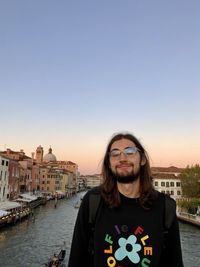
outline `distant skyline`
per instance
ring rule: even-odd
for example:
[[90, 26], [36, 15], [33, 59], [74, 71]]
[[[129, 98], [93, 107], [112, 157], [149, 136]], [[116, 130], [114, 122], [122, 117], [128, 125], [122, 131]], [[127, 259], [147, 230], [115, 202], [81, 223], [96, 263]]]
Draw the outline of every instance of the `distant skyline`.
[[1, 91], [0, 150], [10, 149], [17, 150], [23, 149], [29, 157], [40, 144], [44, 149], [45, 155], [51, 146], [58, 160], [69, 160], [77, 163], [81, 174], [99, 173], [106, 146], [113, 133], [121, 131], [128, 131], [136, 135], [145, 147], [150, 157], [151, 166], [172, 166], [183, 167], [200, 163], [200, 49], [200, 30], [200, 1], [172, 0], [166, 1], [128, 0], [124, 1], [108, 0], [97, 1], [87, 0], [63, 1], [46, 0], [40, 1], [11, 0], [2, 1], [0, 11], [0, 32], [1, 36], [0, 49], [0, 85]]

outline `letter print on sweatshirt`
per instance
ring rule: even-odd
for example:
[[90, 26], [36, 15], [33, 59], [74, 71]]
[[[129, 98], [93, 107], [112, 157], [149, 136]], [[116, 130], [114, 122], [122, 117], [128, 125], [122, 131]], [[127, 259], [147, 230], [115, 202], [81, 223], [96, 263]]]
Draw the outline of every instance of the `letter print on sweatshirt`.
[[[128, 226], [122, 225], [123, 226], [116, 225], [114, 226], [115, 230], [114, 232], [117, 236], [117, 239], [111, 237], [113, 236], [107, 234], [105, 236], [105, 246], [104, 253], [110, 258], [107, 258], [107, 264], [109, 262], [108, 266], [113, 266], [111, 267], [118, 266], [125, 267], [128, 262], [134, 266], [150, 266], [151, 261], [151, 257], [153, 254], [153, 249], [151, 245], [151, 240], [149, 236], [145, 232], [143, 228], [139, 226], [132, 230], [128, 229]], [[113, 240], [117, 240], [116, 244], [114, 244]]]

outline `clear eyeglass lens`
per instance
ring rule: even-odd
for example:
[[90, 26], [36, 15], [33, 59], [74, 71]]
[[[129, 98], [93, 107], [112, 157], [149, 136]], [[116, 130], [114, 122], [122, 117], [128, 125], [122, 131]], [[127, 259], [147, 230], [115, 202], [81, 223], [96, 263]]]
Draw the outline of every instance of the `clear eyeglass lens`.
[[110, 156], [113, 157], [119, 157], [121, 154], [122, 153], [128, 156], [135, 154], [138, 150], [137, 147], [130, 147], [126, 148], [122, 151], [121, 151], [117, 149], [115, 149], [110, 152]]
[[131, 147], [124, 149], [124, 152], [123, 150], [124, 154], [129, 155], [135, 154], [137, 152], [137, 148], [135, 147]]

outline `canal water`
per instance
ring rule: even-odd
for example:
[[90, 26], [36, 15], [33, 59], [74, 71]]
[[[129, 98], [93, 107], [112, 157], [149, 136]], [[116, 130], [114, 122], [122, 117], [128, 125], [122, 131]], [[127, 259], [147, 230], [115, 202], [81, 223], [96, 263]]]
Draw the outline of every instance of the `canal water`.
[[[73, 207], [84, 193], [79, 193], [71, 198], [59, 200], [55, 209], [54, 205], [54, 201], [50, 201], [44, 206], [40, 206], [34, 210], [34, 217], [23, 221], [13, 226], [1, 229], [0, 232], [0, 266], [5, 267], [42, 267], [54, 253], [58, 253], [64, 243], [67, 250], [66, 257], [63, 266], [67, 266], [68, 259], [71, 242], [71, 238], [78, 209]], [[200, 229], [191, 225], [180, 223], [181, 238], [184, 264], [185, 267], [200, 267]]]

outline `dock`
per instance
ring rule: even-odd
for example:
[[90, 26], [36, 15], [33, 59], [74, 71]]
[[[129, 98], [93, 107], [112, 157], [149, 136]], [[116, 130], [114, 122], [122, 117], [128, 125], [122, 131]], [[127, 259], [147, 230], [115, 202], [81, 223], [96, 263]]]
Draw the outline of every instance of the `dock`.
[[176, 214], [178, 215], [177, 216], [179, 220], [187, 223], [192, 224], [196, 226], [200, 227], [200, 216], [191, 214], [184, 212], [180, 212]]

